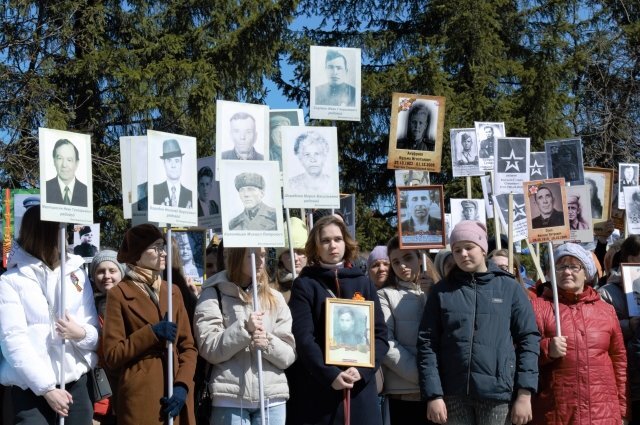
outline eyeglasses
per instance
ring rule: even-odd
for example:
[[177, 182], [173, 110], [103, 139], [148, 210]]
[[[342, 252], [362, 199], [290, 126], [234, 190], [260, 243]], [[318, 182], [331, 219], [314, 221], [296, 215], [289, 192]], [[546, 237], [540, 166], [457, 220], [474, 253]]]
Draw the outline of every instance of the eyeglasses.
[[583, 269], [583, 266], [579, 264], [573, 264], [571, 265], [565, 265], [557, 266], [556, 269], [556, 273], [562, 273], [567, 270], [569, 270], [574, 273], [577, 273]]
[[157, 254], [164, 253], [162, 252], [166, 253], [166, 245], [162, 244], [164, 245], [154, 245], [148, 248], [149, 249], [153, 249], [155, 252]]

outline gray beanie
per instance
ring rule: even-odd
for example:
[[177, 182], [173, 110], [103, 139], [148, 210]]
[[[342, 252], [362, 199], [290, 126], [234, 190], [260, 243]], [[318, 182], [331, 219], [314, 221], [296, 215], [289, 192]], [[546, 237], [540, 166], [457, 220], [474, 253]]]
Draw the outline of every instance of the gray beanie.
[[449, 256], [453, 255], [449, 249], [440, 249], [436, 255], [434, 259], [434, 264], [437, 271], [441, 278], [445, 278], [444, 269], [444, 265]]
[[94, 279], [94, 274], [96, 269], [102, 262], [109, 261], [113, 263], [117, 266], [121, 273], [123, 279], [125, 275], [125, 269], [123, 264], [117, 261], [117, 252], [112, 250], [102, 250], [94, 256], [89, 269], [91, 279]]
[[583, 248], [579, 245], [574, 243], [565, 243], [554, 249], [554, 260], [556, 265], [560, 260], [560, 259], [566, 256], [571, 256], [579, 260], [582, 264], [586, 273], [587, 283], [592, 282], [596, 274], [596, 268], [591, 253]]

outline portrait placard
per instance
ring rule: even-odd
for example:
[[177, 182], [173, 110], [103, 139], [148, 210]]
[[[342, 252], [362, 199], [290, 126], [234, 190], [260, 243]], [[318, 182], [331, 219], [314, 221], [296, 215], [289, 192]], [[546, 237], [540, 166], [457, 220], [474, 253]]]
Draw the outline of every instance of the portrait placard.
[[530, 152], [529, 178], [530, 181], [547, 179], [546, 152]]
[[347, 121], [360, 121], [361, 115], [361, 49], [357, 48], [329, 47], [325, 46], [310, 46], [310, 119], [321, 119]]
[[277, 163], [272, 161], [255, 161], [227, 160], [220, 164], [220, 177], [222, 225], [222, 230], [225, 247], [280, 247], [284, 246], [283, 218], [281, 196], [280, 174]]
[[149, 187], [153, 189], [148, 191], [149, 200], [148, 204], [149, 220], [179, 226], [196, 226], [198, 221], [196, 205], [197, 170], [196, 165], [197, 151], [195, 138], [187, 136], [148, 130], [147, 134], [148, 142], [147, 157], [149, 177]]
[[474, 128], [461, 128], [459, 129], [450, 129], [450, 136], [452, 171], [454, 177], [479, 176], [486, 174], [480, 169], [478, 157], [478, 148], [475, 130]]
[[197, 172], [197, 200], [198, 226], [211, 229], [215, 232], [220, 233], [222, 228], [221, 225], [220, 202], [220, 187], [219, 182], [214, 179], [215, 161], [215, 156], [210, 156], [197, 159], [198, 174]]
[[[528, 234], [528, 226], [527, 217], [525, 211], [525, 198], [523, 193], [518, 193], [513, 195], [513, 240], [517, 242], [527, 238]], [[493, 201], [497, 204], [502, 227], [508, 231], [509, 215], [509, 194], [493, 195]]]
[[415, 186], [430, 185], [430, 177], [429, 172], [418, 170], [395, 170], [395, 186]]
[[41, 220], [68, 223], [93, 224], [93, 197], [91, 151], [91, 137], [88, 135], [44, 128], [39, 128], [40, 189], [41, 193]]
[[325, 315], [326, 319], [325, 328], [325, 363], [329, 365], [364, 367], [375, 367], [374, 308], [374, 301], [360, 301], [336, 298], [327, 298], [325, 305]]
[[585, 167], [584, 180], [585, 178], [585, 185], [589, 187], [590, 193], [590, 199], [592, 219], [594, 225], [598, 223], [607, 221], [610, 216], [611, 197], [613, 189], [613, 179], [614, 171], [610, 169], [590, 167]]
[[523, 183], [529, 179], [529, 150], [530, 142], [529, 138], [498, 137], [494, 144], [495, 182], [494, 188], [495, 194], [508, 193], [520, 193]]
[[269, 134], [269, 106], [263, 105], [217, 100], [216, 105], [216, 144], [215, 148], [216, 166], [216, 180], [220, 180], [219, 174], [220, 160], [269, 160], [269, 150], [268, 146]]
[[624, 231], [625, 225], [625, 210], [618, 208], [619, 198], [624, 198], [624, 193], [620, 193], [618, 189], [618, 183], [616, 182], [613, 186], [612, 194], [613, 194], [611, 205], [611, 210], [610, 217], [614, 224], [615, 228]]
[[584, 243], [593, 242], [594, 231], [593, 230], [590, 196], [590, 190], [586, 185], [578, 186], [580, 185], [572, 186], [566, 187], [567, 197], [568, 219], [569, 220], [570, 236], [569, 240], [573, 242]]
[[355, 241], [356, 238], [356, 212], [355, 210], [356, 206], [355, 202], [356, 202], [355, 194], [340, 194], [340, 210], [343, 215], [344, 221], [350, 234]]
[[487, 218], [491, 219], [494, 218], [493, 192], [493, 187], [491, 178], [490, 174], [480, 177], [483, 196], [485, 203], [485, 207]]
[[2, 235], [2, 265], [6, 268], [9, 255], [12, 249], [14, 240], [18, 240], [22, 219], [27, 208], [40, 206], [40, 193], [39, 189], [12, 189], [6, 188], [2, 190], [0, 198], [2, 206], [0, 209], [2, 211], [0, 235]]
[[452, 218], [450, 213], [445, 213], [445, 232], [447, 236], [447, 241], [449, 241], [453, 227], [451, 222]]
[[529, 242], [533, 243], [560, 240], [567, 240], [570, 236], [565, 185], [564, 179], [560, 178], [525, 182], [523, 185], [524, 192], [527, 196], [525, 198], [525, 204], [527, 219]]
[[73, 242], [71, 246], [75, 255], [78, 255], [84, 258], [86, 263], [90, 263], [95, 255], [100, 251], [100, 223], [96, 223], [89, 225], [73, 225]]
[[463, 199], [454, 198], [450, 199], [451, 221], [451, 225], [454, 226], [460, 222], [466, 220], [480, 221], [486, 225], [486, 221], [485, 204], [483, 199]]
[[618, 168], [618, 189], [619, 193], [618, 200], [618, 208], [623, 210], [625, 209], [626, 199], [623, 195], [623, 191], [624, 187], [631, 186], [639, 186], [639, 164], [627, 163], [619, 163]]
[[547, 175], [551, 178], [563, 178], [567, 184], [574, 185], [584, 185], [584, 175], [581, 138], [573, 138], [571, 139], [562, 139], [545, 141], [545, 148], [547, 163]]
[[474, 126], [476, 134], [477, 146], [479, 157], [479, 165], [481, 170], [486, 171], [492, 171], [494, 168], [494, 160], [496, 139], [500, 137], [505, 137], [506, 135], [505, 126], [503, 122], [474, 122]]
[[445, 243], [443, 186], [439, 185], [429, 186], [409, 186], [396, 188], [397, 197], [398, 229], [401, 248], [443, 248]]
[[120, 159], [121, 179], [122, 198], [123, 206], [123, 219], [132, 219], [132, 181], [131, 168], [132, 170], [131, 158], [136, 158], [131, 155], [131, 136], [121, 136], [119, 139]]
[[640, 234], [640, 186], [624, 186], [623, 191], [626, 205], [626, 209], [625, 213], [627, 230], [627, 234]]
[[131, 205], [132, 221], [133, 226], [149, 222], [148, 215], [149, 196], [148, 193], [148, 164], [147, 160], [148, 154], [148, 144], [147, 135], [143, 136], [138, 136], [130, 137], [130, 154], [132, 158], [141, 158], [144, 160], [131, 161], [131, 191], [132, 201]]
[[[271, 109], [269, 112], [269, 160], [276, 161], [279, 163], [280, 171], [282, 171], [282, 148], [283, 142], [282, 131], [282, 127], [287, 126], [305, 126], [304, 117], [302, 109]], [[291, 141], [286, 143], [292, 143]]]
[[436, 172], [441, 172], [442, 143], [445, 113], [445, 97], [402, 93], [392, 93], [391, 122], [388, 159], [387, 167], [391, 169], [409, 169]]
[[621, 266], [624, 290], [627, 303], [629, 317], [635, 317], [640, 316], [640, 264], [632, 263], [622, 263]]
[[316, 127], [290, 126], [282, 128], [282, 134], [285, 141], [282, 152], [283, 160], [284, 207], [289, 208], [340, 208], [337, 131], [336, 127]]
[[206, 229], [202, 228], [177, 228], [172, 230], [172, 237], [176, 243], [178, 252], [183, 266], [182, 269], [186, 278], [191, 278], [194, 284], [201, 285], [204, 281], [205, 268], [206, 260], [205, 261], [207, 243], [206, 242]]

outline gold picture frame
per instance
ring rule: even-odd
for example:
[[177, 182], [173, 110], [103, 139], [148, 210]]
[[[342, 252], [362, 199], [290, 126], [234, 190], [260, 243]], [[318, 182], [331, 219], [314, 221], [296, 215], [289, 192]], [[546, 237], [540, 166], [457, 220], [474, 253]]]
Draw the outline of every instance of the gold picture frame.
[[374, 301], [362, 301], [334, 298], [327, 298], [325, 308], [325, 363], [329, 365], [363, 367], [375, 367], [374, 309]]

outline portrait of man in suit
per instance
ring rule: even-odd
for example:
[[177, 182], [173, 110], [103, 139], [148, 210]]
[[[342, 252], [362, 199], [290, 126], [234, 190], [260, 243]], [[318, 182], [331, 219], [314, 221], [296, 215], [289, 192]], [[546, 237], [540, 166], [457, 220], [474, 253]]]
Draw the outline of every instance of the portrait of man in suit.
[[160, 157], [163, 161], [167, 180], [153, 186], [154, 200], [154, 205], [161, 205], [192, 209], [192, 191], [188, 189], [181, 184], [182, 168], [182, 158], [184, 155], [178, 142], [176, 139], [168, 139], [163, 141], [163, 153]]
[[540, 213], [538, 216], [532, 218], [531, 222], [534, 229], [560, 226], [564, 226], [564, 217], [563, 212], [555, 209], [554, 204], [555, 201], [553, 191], [547, 186], [540, 186], [535, 194], [533, 199]]
[[57, 175], [56, 177], [46, 182], [46, 202], [49, 203], [70, 205], [83, 207], [87, 207], [88, 203], [87, 194], [87, 186], [76, 178], [75, 174], [77, 170], [79, 161], [79, 152], [76, 146], [68, 139], [60, 139], [54, 144], [53, 155], [54, 165]]
[[432, 198], [430, 190], [413, 190], [407, 191], [406, 206], [409, 217], [401, 223], [401, 227], [403, 236], [417, 234], [424, 234], [431, 235], [442, 234], [443, 228], [441, 216], [441, 211], [438, 205]]
[[237, 112], [230, 117], [230, 133], [234, 148], [221, 153], [221, 159], [226, 160], [264, 160], [264, 156], [255, 150], [254, 146], [257, 140], [256, 122], [253, 116], [245, 112]]
[[328, 82], [319, 86], [315, 87], [315, 104], [320, 105], [355, 107], [356, 88], [346, 82], [349, 71], [346, 55], [337, 50], [330, 49], [326, 51], [325, 66], [325, 70]]
[[204, 166], [199, 169], [197, 177], [198, 181], [198, 217], [214, 215], [219, 213], [219, 208], [216, 202], [210, 198], [211, 192], [213, 188], [213, 172], [210, 167]]

